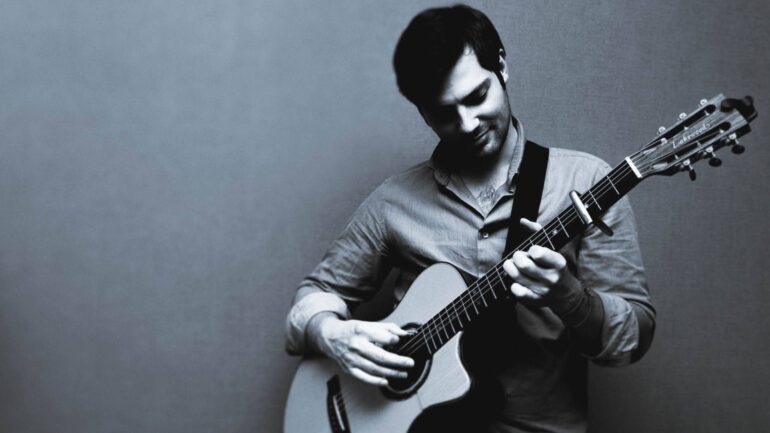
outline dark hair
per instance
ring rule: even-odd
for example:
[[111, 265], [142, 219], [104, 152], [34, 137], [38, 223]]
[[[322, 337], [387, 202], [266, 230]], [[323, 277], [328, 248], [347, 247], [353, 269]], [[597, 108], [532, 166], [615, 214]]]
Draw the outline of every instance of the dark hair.
[[449, 73], [466, 48], [470, 47], [475, 53], [481, 66], [496, 73], [500, 82], [504, 85], [500, 72], [499, 55], [505, 56], [505, 51], [498, 33], [486, 15], [475, 9], [465, 5], [426, 9], [414, 17], [402, 34], [395, 49], [393, 64], [400, 92], [410, 101], [419, 107], [437, 94]]

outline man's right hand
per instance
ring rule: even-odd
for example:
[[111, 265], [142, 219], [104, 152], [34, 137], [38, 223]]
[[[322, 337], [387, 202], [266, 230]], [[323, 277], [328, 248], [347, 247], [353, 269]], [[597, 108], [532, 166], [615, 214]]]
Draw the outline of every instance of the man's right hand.
[[319, 313], [308, 324], [307, 333], [308, 341], [317, 351], [336, 361], [343, 370], [362, 381], [377, 386], [387, 386], [387, 378], [404, 378], [408, 375], [405, 370], [415, 365], [414, 361], [410, 358], [387, 351], [382, 347], [397, 344], [399, 338], [410, 334], [393, 323], [370, 322], [355, 320], [342, 320], [332, 313]]

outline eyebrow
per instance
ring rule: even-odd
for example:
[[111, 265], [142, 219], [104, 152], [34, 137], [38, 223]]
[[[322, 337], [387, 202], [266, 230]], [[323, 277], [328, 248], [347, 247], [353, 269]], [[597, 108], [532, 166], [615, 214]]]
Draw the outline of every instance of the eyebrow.
[[[469, 99], [473, 98], [480, 92], [488, 88], [491, 82], [491, 78], [488, 77], [478, 85], [470, 92], [459, 101], [462, 103], [467, 103]], [[442, 104], [440, 103], [435, 106], [437, 108], [444, 108], [453, 106], [455, 104]]]

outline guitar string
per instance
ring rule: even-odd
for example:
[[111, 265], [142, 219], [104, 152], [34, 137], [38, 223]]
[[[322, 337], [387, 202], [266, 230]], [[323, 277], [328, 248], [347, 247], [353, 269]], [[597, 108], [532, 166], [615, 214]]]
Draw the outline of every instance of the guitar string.
[[[568, 207], [542, 229], [532, 235], [528, 239], [521, 243], [521, 245], [529, 243], [531, 246], [535, 244], [534, 238], [542, 232], [544, 236], [544, 239], [550, 242], [550, 238], [545, 233], [553, 231], [548, 226], [554, 225], [553, 229], [557, 229], [557, 225], [553, 223], [556, 222], [560, 223], [563, 229], [564, 225], [568, 225], [575, 221], [574, 215], [568, 215], [569, 218], [565, 224], [562, 218], [562, 214], [568, 213], [570, 214], [575, 213], [573, 207]], [[617, 190], [614, 183], [612, 181], [613, 176], [616, 181], [620, 178], [627, 175], [631, 168], [627, 163], [623, 168], [616, 173], [612, 173], [616, 170], [613, 170], [596, 185], [597, 189], [596, 193], [602, 195], [611, 189]], [[489, 291], [494, 292], [494, 288], [489, 280], [488, 276], [493, 270], [497, 277], [503, 280], [502, 277], [506, 274], [500, 274], [500, 268], [502, 261], [494, 266], [483, 276], [478, 279], [456, 299], [459, 299], [465, 297], [470, 297], [472, 302], [475, 294], [471, 293], [473, 286], [477, 286], [482, 280], [487, 280], [486, 282], [489, 287]], [[440, 325], [444, 328], [446, 336], [446, 331], [445, 327], [448, 319], [451, 324], [454, 320], [451, 315], [445, 308], [436, 317], [441, 319]], [[654, 165], [654, 162], [643, 164], [638, 164], [638, 160], [643, 156], [640, 153], [635, 161], [633, 156], [629, 158], [639, 171], [645, 171]], [[418, 338], [416, 338], [418, 333], [423, 333], [424, 326], [420, 326], [420, 330], [412, 335], [413, 339], [412, 341], [417, 343], [411, 347], [409, 354], [417, 353], [415, 351], [420, 349], [420, 345], [422, 344]], [[436, 333], [432, 334], [433, 331], [428, 328], [427, 331], [431, 333], [431, 339], [433, 335], [437, 335], [440, 337], [438, 330], [439, 323], [435, 323], [433, 327], [436, 329]], [[483, 292], [488, 289], [484, 287], [478, 287], [478, 290], [476, 290], [483, 301]], [[462, 324], [461, 316], [457, 311], [456, 305], [453, 305], [458, 323]], [[739, 116], [734, 114], [726, 117], [724, 121], [728, 123], [733, 117], [737, 117]], [[354, 399], [350, 401], [349, 409], [352, 410], [357, 406], [353, 404], [356, 400]], [[466, 307], [468, 304], [463, 299], [462, 305], [467, 316], [468, 314]], [[341, 399], [347, 395], [343, 390], [337, 397]], [[594, 204], [598, 206], [598, 200], [594, 197], [592, 192], [591, 197], [594, 200]], [[609, 185], [604, 185], [606, 180], [610, 180]], [[430, 349], [426, 340], [425, 340], [426, 349]], [[541, 239], [536, 241], [538, 244], [544, 240]], [[586, 194], [594, 188], [592, 187], [584, 194]], [[512, 255], [515, 251], [512, 251], [507, 257]], [[440, 317], [445, 314], [447, 318], [442, 318]], [[721, 135], [726, 135], [726, 132], [718, 134]], [[407, 344], [402, 350], [409, 346]], [[435, 349], [437, 351], [440, 347], [440, 346]], [[456, 303], [453, 300], [451, 304]], [[626, 195], [624, 193], [621, 198]], [[506, 257], [503, 262], [508, 259]], [[480, 298], [476, 297], [476, 301]], [[707, 134], [702, 134], [701, 137], [705, 135]], [[426, 324], [430, 323], [431, 319]], [[441, 346], [446, 343], [445, 341]], [[566, 233], [566, 227], [564, 231]]]

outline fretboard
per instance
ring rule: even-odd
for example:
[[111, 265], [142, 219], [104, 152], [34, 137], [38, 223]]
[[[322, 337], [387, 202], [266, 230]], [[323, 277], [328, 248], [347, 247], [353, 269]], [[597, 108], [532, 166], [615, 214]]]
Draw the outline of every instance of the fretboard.
[[[398, 344], [394, 351], [411, 357], [417, 354], [429, 355], [433, 354], [458, 332], [466, 328], [493, 306], [510, 297], [509, 288], [513, 281], [503, 269], [502, 264], [518, 250], [526, 251], [535, 244], [556, 251], [562, 248], [571, 240], [582, 234], [587, 227], [574, 207], [570, 205], [556, 217], [516, 247], [485, 274], [470, 284], [466, 290], [430, 319], [415, 330], [415, 333]], [[640, 182], [629, 163], [624, 161], [579, 197], [592, 217], [599, 217]]]

